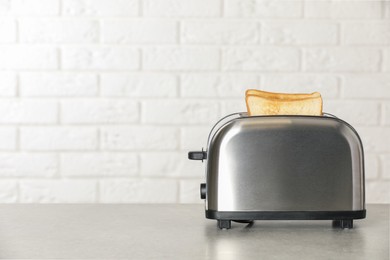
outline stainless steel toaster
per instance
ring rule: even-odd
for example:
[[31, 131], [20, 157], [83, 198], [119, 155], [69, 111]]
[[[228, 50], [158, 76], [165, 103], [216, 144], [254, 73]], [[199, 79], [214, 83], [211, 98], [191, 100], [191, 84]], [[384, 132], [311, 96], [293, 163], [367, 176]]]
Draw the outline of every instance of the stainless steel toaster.
[[217, 220], [218, 228], [231, 229], [231, 221], [248, 222], [255, 220], [332, 220], [334, 227], [353, 228], [353, 219], [362, 219], [366, 216], [365, 202], [364, 157], [362, 143], [358, 134], [354, 128], [344, 121], [331, 115], [317, 116], [249, 116], [245, 113], [236, 113], [223, 118], [214, 125], [209, 135], [206, 151], [193, 151], [188, 153], [189, 159], [206, 161], [206, 183], [202, 183], [200, 187], [201, 198], [205, 200], [205, 210], [206, 218]]

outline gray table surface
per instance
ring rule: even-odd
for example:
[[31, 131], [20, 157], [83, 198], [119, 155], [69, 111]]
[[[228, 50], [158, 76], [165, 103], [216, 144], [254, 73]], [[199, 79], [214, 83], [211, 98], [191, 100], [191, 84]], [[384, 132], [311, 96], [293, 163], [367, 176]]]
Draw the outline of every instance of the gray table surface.
[[367, 205], [367, 219], [355, 221], [355, 228], [350, 230], [333, 229], [330, 221], [256, 221], [252, 227], [248, 227], [244, 224], [233, 223], [231, 230], [221, 230], [217, 229], [215, 220], [205, 219], [203, 205], [108, 205], [0, 205], [0, 258], [79, 259], [85, 258], [108, 259], [240, 259], [371, 259], [389, 259], [389, 213], [390, 205]]

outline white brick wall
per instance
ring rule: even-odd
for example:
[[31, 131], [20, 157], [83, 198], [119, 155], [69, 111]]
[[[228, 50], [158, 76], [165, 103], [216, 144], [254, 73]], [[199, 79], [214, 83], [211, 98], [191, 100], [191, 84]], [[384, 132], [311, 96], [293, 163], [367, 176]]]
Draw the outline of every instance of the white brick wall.
[[163, 150], [174, 150], [178, 148], [179, 139], [178, 141], [179, 128], [163, 126], [158, 127], [148, 126], [110, 126], [102, 128], [100, 133], [102, 149], [112, 151], [124, 151]]
[[352, 47], [342, 46], [344, 47], [312, 48], [305, 48], [303, 55], [303, 70], [310, 72], [338, 72], [374, 72], [380, 70], [381, 53], [379, 48], [372, 48]]
[[[390, 71], [390, 49], [388, 48], [384, 50], [384, 54], [383, 69], [386, 71]], [[390, 16], [389, 14], [389, 18], [390, 20]]]
[[143, 48], [143, 69], [148, 70], [176, 71], [189, 70], [217, 70], [219, 66], [220, 54], [218, 49], [214, 47], [155, 47], [151, 48]]
[[264, 44], [275, 45], [320, 45], [322, 44], [331, 46], [337, 44], [338, 40], [338, 24], [327, 21], [316, 21], [309, 23], [306, 21], [285, 21], [267, 21], [262, 24], [262, 41]]
[[71, 180], [53, 180], [46, 179], [44, 180], [20, 180], [20, 202], [25, 203], [91, 203], [96, 202], [97, 196], [97, 184], [95, 180], [81, 180], [77, 179]]
[[369, 19], [378, 19], [382, 18], [384, 7], [385, 9], [385, 1], [373, 0], [375, 1], [359, 1], [361, 0], [353, 1], [336, 1], [321, 0], [317, 1], [307, 1], [305, 4], [305, 16], [312, 18], [327, 18], [350, 19], [358, 20]]
[[147, 17], [204, 17], [217, 16], [221, 14], [221, 0], [200, 0], [196, 1], [190, 0], [163, 0], [165, 1], [157, 0], [142, 0], [143, 10], [143, 14]]
[[157, 19], [148, 20], [134, 19], [129, 20], [121, 19], [119, 20], [103, 20], [101, 28], [102, 43], [114, 43], [119, 44], [123, 43], [130, 44], [152, 44], [156, 42], [163, 44], [175, 43], [177, 38], [177, 29], [178, 23], [173, 20], [162, 21]]
[[63, 176], [72, 177], [103, 177], [134, 176], [138, 175], [139, 170], [138, 163], [138, 156], [134, 153], [108, 153], [90, 152], [92, 153], [80, 152], [76, 153], [72, 152], [73, 153], [62, 153], [60, 156], [60, 163], [61, 167], [60, 171]]
[[133, 70], [138, 69], [140, 62], [140, 55], [137, 49], [130, 47], [97, 47], [67, 47], [63, 48], [61, 57], [62, 63], [61, 65], [63, 69], [70, 70]]
[[301, 16], [302, 12], [303, 6], [301, 1], [296, 1], [284, 0], [280, 1], [264, 0], [224, 0], [224, 11], [225, 15], [231, 17], [270, 18], [296, 18]]
[[[19, 95], [27, 97], [87, 97], [96, 96], [98, 93], [98, 78], [96, 74], [92, 73], [54, 73], [37, 72], [35, 73], [28, 72], [19, 74]], [[9, 85], [13, 84], [13, 80], [12, 83], [10, 81]], [[11, 81], [12, 78], [8, 79]]]
[[250, 87], [279, 92], [321, 92], [324, 99], [324, 110], [345, 119], [357, 129], [364, 143], [367, 189], [367, 202], [390, 203], [390, 4], [384, 0], [337, 1], [323, 0], [20, 0], [0, 0], [0, 203], [50, 203], [54, 202], [73, 203], [85, 202], [92, 203], [199, 203], [199, 183], [204, 181], [204, 164], [187, 160], [187, 151], [205, 148], [210, 127], [221, 117], [227, 114], [245, 110], [244, 91]]
[[10, 72], [0, 72], [0, 96], [2, 97], [15, 96], [16, 92], [17, 84], [17, 78], [16, 73]]
[[98, 38], [98, 21], [91, 20], [71, 19], [55, 19], [51, 18], [47, 19], [27, 18], [27, 19], [18, 19], [19, 33], [19, 40], [23, 43], [90, 43], [97, 42]]
[[13, 180], [1, 180], [0, 183], [0, 203], [13, 203], [18, 202], [18, 185], [17, 181]]
[[346, 44], [355, 45], [379, 45], [381, 44], [386, 45], [390, 45], [390, 23], [387, 21], [362, 22], [361, 21], [357, 22], [346, 22], [343, 26], [341, 35], [341, 41]]
[[7, 70], [25, 70], [23, 69], [33, 70], [58, 69], [58, 51], [56, 47], [52, 46], [12, 45], [13, 46], [6, 45], [0, 45], [0, 69]]
[[61, 106], [61, 122], [68, 124], [89, 124], [122, 123], [134, 123], [138, 121], [139, 113], [138, 103], [127, 100], [107, 100], [101, 99], [88, 100], [82, 99], [84, 100], [70, 100], [62, 101]]
[[228, 20], [224, 21], [220, 20], [195, 20], [185, 21], [181, 23], [181, 42], [188, 44], [251, 44], [259, 42], [260, 29], [259, 24], [253, 21], [242, 21], [238, 19], [233, 20]]
[[300, 49], [281, 47], [261, 47], [263, 48], [253, 47], [248, 48], [244, 47], [234, 47], [232, 48], [223, 48], [222, 53], [222, 69], [226, 71], [257, 71], [261, 72], [266, 71], [270, 72], [273, 71], [279, 72], [298, 71], [300, 64]]
[[5, 150], [3, 151], [11, 150], [15, 150], [16, 148], [16, 146], [17, 132], [15, 127], [1, 127], [0, 130], [0, 150]]
[[94, 127], [60, 126], [42, 126], [40, 127], [21, 127], [20, 132], [20, 147], [22, 150], [33, 151], [46, 151], [79, 150], [95, 150], [98, 146], [98, 130]]
[[177, 97], [177, 78], [174, 74], [164, 73], [102, 73], [100, 76], [100, 86], [102, 95], [109, 97], [121, 97], [138, 98], [155, 97], [159, 98], [170, 97]]
[[0, 103], [0, 123], [6, 124], [13, 123], [39, 124], [46, 123], [57, 123], [57, 103], [53, 101], [41, 100], [25, 100], [13, 99], [11, 100], [2, 100]]
[[0, 19], [0, 43], [10, 43], [15, 42], [17, 33], [16, 32], [16, 22], [12, 19], [7, 19], [2, 18], [4, 19]]
[[9, 15], [32, 16], [54, 16], [60, 14], [60, 0], [27, 0], [29, 1], [23, 0], [3, 0], [0, 8], [0, 13], [3, 15]]
[[139, 14], [139, 1], [135, 0], [73, 0], [62, 0], [62, 11], [64, 16], [76, 16], [80, 15], [85, 16], [135, 16]]
[[185, 97], [198, 98], [205, 98], [210, 97], [217, 98], [242, 97], [249, 85], [252, 88], [258, 88], [260, 79], [256, 74], [217, 74], [195, 73], [188, 73], [186, 74], [182, 74], [180, 78], [181, 96]]
[[53, 177], [58, 176], [58, 162], [56, 154], [44, 153], [2, 153], [0, 156], [0, 166], [1, 164], [0, 175], [2, 177], [28, 177], [32, 178], [39, 177]]

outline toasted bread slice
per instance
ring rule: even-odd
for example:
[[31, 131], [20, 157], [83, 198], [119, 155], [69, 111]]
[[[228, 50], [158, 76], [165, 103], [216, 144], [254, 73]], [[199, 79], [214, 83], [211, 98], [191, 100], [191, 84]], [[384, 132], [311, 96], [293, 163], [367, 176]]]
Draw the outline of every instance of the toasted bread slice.
[[269, 92], [253, 89], [248, 89], [246, 92], [246, 96], [251, 95], [255, 95], [267, 98], [285, 100], [294, 100], [310, 98], [321, 97], [320, 93], [318, 92], [314, 92], [310, 94], [295, 94], [277, 93]]
[[322, 100], [321, 96], [317, 97], [310, 97], [295, 99], [288, 99], [274, 98], [264, 97], [257, 95], [252, 95], [250, 94], [246, 96], [246, 103], [249, 116], [262, 115], [305, 115], [322, 116]]

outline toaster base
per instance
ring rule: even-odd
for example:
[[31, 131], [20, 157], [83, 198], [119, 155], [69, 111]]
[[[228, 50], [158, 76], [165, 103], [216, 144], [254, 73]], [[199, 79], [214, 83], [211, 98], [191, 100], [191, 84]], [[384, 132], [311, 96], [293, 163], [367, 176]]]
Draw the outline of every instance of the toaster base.
[[362, 219], [366, 217], [366, 210], [348, 211], [224, 211], [206, 210], [206, 218], [210, 219], [214, 219], [218, 220], [218, 227], [222, 229], [230, 229], [230, 221], [240, 220], [241, 221], [264, 220], [333, 220], [333, 227], [348, 228], [353, 228], [353, 219]]

